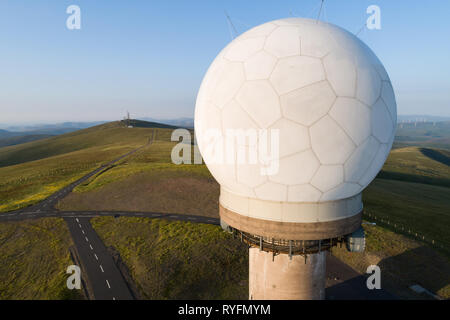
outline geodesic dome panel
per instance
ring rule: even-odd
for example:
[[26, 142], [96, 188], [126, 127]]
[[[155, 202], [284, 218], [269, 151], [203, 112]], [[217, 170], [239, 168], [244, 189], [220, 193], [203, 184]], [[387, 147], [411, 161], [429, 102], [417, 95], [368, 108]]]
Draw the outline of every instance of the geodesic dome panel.
[[[197, 99], [195, 113], [195, 131], [199, 148], [205, 162], [215, 179], [228, 191], [243, 196], [263, 200], [293, 202], [323, 202], [351, 197], [361, 192], [375, 177], [384, 163], [392, 146], [397, 118], [395, 95], [387, 73], [381, 63], [372, 51], [354, 35], [334, 25], [314, 20], [301, 18], [288, 18], [265, 23], [246, 32], [232, 41], [215, 59], [204, 78]], [[275, 173], [265, 174], [261, 170], [262, 162], [229, 162], [222, 164], [216, 162], [212, 150], [224, 147], [227, 133], [231, 129], [245, 132], [276, 129], [280, 132], [277, 158], [278, 168]], [[226, 151], [222, 157], [237, 160], [239, 151], [248, 152], [258, 147], [261, 137], [250, 139], [233, 141], [234, 149]], [[222, 138], [212, 138], [211, 132], [219, 133]]]

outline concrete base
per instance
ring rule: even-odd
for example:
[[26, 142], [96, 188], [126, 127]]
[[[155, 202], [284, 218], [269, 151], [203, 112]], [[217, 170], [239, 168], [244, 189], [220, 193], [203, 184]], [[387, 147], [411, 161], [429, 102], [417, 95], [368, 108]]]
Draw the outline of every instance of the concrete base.
[[257, 248], [249, 248], [249, 300], [321, 300], [325, 298], [326, 264], [326, 252], [307, 255], [306, 264], [304, 256], [293, 256], [291, 261], [288, 254], [279, 254], [274, 257], [272, 253], [261, 251]]

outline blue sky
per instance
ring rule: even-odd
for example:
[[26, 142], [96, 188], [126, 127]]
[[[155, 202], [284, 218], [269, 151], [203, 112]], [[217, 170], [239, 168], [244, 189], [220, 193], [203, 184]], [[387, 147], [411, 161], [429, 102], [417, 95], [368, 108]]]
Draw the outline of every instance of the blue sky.
[[[203, 76], [215, 56], [231, 40], [224, 9], [228, 12], [240, 33], [254, 26], [274, 19], [291, 16], [317, 17], [320, 0], [221, 0], [148, 1], [76, 0], [1, 0], [0, 5], [0, 123], [25, 123], [71, 121], [114, 120], [123, 117], [127, 109], [136, 117], [172, 118], [193, 116], [196, 95]], [[325, 15], [321, 18], [355, 33], [362, 27], [367, 18], [366, 8], [373, 3], [381, 8], [381, 30], [365, 30], [359, 35], [372, 49], [384, 64], [392, 80], [397, 97], [399, 114], [425, 114], [450, 116], [450, 18], [450, 2], [441, 0], [423, 1], [403, 1], [325, 0]], [[67, 30], [66, 25], [66, 8], [73, 3], [81, 7], [81, 30]]]

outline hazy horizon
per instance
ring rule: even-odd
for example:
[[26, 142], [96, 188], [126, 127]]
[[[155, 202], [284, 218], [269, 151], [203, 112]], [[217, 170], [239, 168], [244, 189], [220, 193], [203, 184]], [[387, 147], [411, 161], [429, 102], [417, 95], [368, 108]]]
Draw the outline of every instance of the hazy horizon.
[[[28, 122], [22, 122], [10, 123], [0, 122], [0, 129], [6, 130], [9, 127], [17, 127], [53, 125], [57, 125], [67, 123], [80, 123], [84, 124], [93, 123], [103, 123], [122, 120], [123, 118], [106, 120], [78, 121], [73, 121], [69, 120], [61, 121], [50, 122], [43, 120], [44, 121]], [[402, 117], [407, 117], [415, 119], [420, 122], [425, 118], [428, 122], [435, 121], [450, 121], [450, 116], [443, 116], [427, 114], [398, 114], [398, 124]], [[169, 121], [194, 120], [194, 117], [169, 117], [165, 118], [151, 117], [129, 117], [133, 119], [149, 121], [162, 121], [160, 122]]]

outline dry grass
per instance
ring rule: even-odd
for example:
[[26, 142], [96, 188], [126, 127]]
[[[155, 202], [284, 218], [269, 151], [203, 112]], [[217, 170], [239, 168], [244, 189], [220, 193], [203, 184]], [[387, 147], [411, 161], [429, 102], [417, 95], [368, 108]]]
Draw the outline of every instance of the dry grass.
[[79, 299], [83, 296], [76, 290], [72, 291], [67, 289], [66, 284], [67, 277], [66, 272], [67, 267], [72, 264], [69, 253], [69, 247], [73, 244], [66, 225], [63, 219], [51, 218], [18, 222], [0, 222], [0, 300], [11, 299], [17, 300], [31, 299], [36, 300], [57, 299]]
[[213, 179], [193, 170], [186, 170], [170, 168], [164, 170], [150, 170], [132, 175], [116, 182], [107, 184], [101, 188], [88, 192], [72, 193], [57, 205], [60, 210], [71, 210], [118, 211], [122, 210], [129, 211], [145, 211], [201, 215], [212, 217], [218, 217], [218, 208], [219, 186]]

